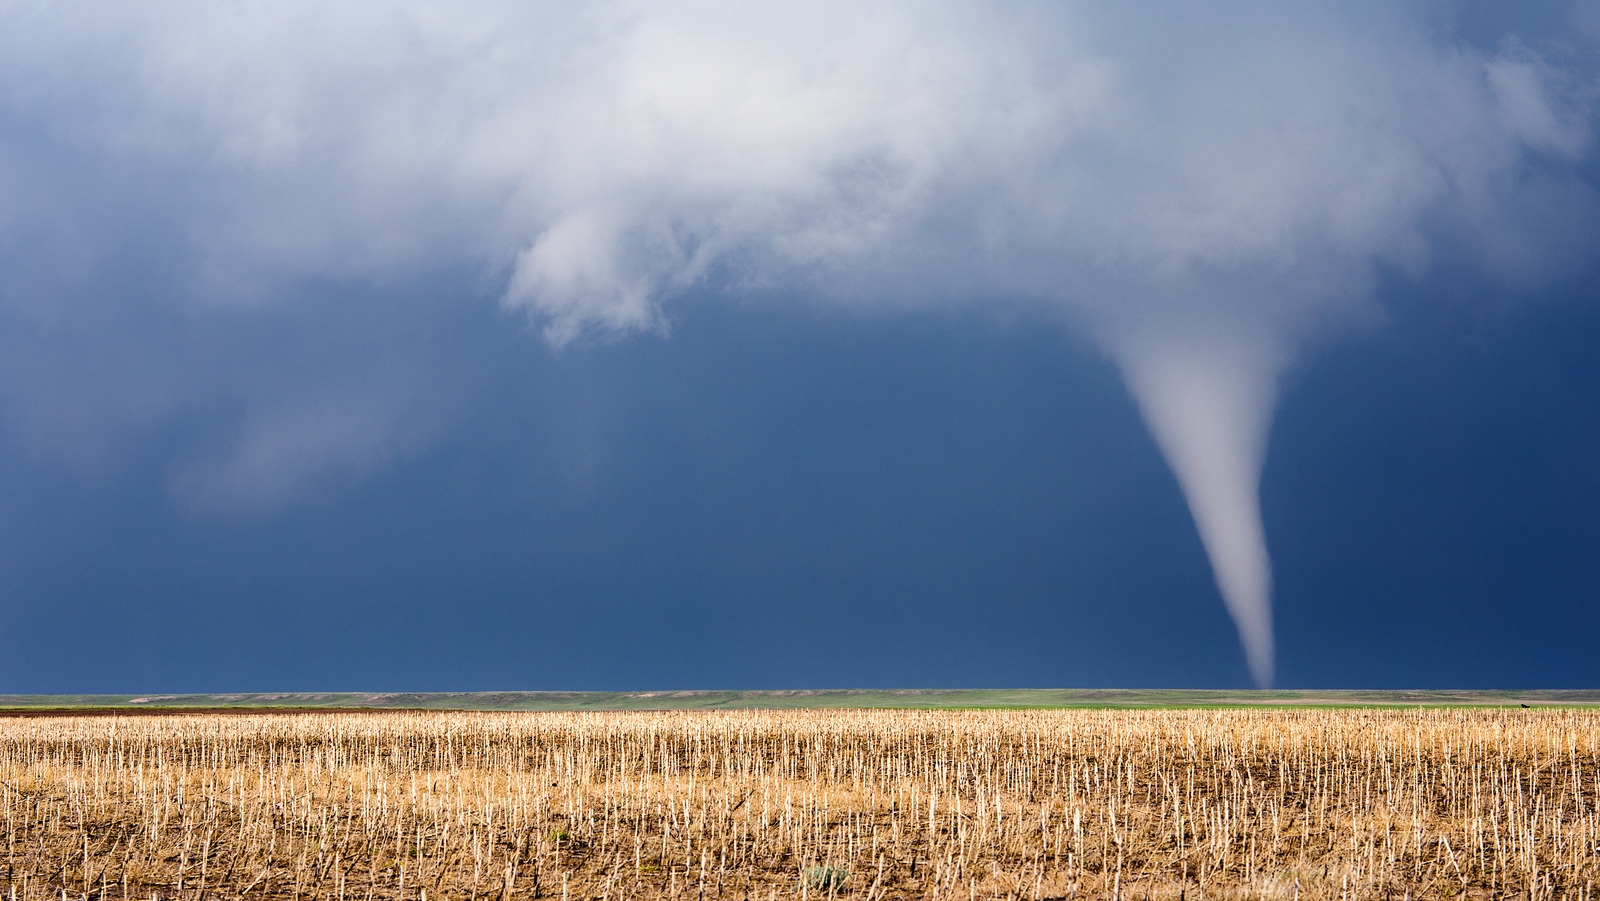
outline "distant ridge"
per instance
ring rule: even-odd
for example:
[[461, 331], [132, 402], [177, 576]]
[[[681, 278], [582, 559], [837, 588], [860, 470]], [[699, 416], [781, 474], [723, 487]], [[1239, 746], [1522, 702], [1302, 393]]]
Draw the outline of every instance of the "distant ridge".
[[0, 709], [21, 712], [96, 710], [280, 709], [284, 710], [393, 709], [535, 711], [721, 709], [1167, 707], [1252, 706], [1443, 706], [1600, 705], [1600, 690], [1455, 691], [1391, 690], [1325, 690], [1317, 691], [1074, 689], [929, 689], [863, 690], [781, 690], [767, 691], [699, 690], [632, 692], [516, 691], [480, 692], [305, 692], [141, 695], [0, 695]]

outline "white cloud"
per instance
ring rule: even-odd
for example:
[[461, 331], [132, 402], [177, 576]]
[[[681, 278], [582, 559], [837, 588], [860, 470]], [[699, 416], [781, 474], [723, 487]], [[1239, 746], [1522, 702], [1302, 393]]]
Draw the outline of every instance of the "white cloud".
[[172, 203], [187, 205], [191, 259], [225, 271], [370, 275], [474, 259], [505, 274], [508, 300], [550, 320], [553, 335], [658, 328], [662, 301], [725, 270], [763, 283], [826, 272], [813, 286], [823, 294], [863, 282], [918, 295], [1027, 295], [1089, 310], [1124, 302], [1074, 288], [1126, 274], [1229, 267], [1316, 268], [1328, 259], [1413, 261], [1426, 256], [1423, 213], [1488, 194], [1488, 181], [1517, 169], [1529, 149], [1573, 157], [1587, 146], [1587, 95], [1525, 45], [1495, 56], [1427, 34], [1426, 23], [1384, 6], [1332, 9], [1057, 6], [984, 10], [953, 4], [815, 4], [787, 10], [708, 2], [663, 8], [619, 3], [573, 7], [501, 3], [343, 7], [296, 3], [100, 8], [96, 17], [15, 3], [7, 12], [9, 106], [47, 122], [55, 140], [113, 165], [170, 166], [198, 187]]

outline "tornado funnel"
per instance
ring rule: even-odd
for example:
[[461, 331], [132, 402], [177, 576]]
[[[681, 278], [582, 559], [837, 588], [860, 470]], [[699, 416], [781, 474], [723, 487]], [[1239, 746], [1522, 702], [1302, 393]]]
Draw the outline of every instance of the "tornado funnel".
[[1170, 341], [1125, 345], [1115, 354], [1135, 401], [1182, 490], [1213, 569], [1216, 585], [1237, 628], [1253, 679], [1259, 687], [1270, 687], [1274, 674], [1274, 642], [1271, 605], [1271, 569], [1260, 512], [1259, 480], [1276, 392], [1278, 353], [1235, 341], [1198, 341], [1189, 345]]

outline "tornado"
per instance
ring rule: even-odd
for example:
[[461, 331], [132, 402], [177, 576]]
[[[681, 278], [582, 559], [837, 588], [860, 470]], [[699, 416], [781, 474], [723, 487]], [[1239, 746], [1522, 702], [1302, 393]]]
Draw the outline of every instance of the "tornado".
[[1259, 482], [1283, 358], [1269, 339], [1175, 334], [1156, 338], [1145, 337], [1113, 346], [1113, 354], [1142, 416], [1183, 493], [1212, 568], [1216, 586], [1237, 629], [1252, 678], [1258, 687], [1270, 687], [1274, 677], [1274, 645], [1271, 567], [1259, 503]]

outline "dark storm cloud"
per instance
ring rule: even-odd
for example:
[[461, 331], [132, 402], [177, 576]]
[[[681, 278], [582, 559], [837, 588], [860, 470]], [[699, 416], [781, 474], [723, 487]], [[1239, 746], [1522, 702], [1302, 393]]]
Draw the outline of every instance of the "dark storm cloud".
[[1385, 271], [1419, 279], [1447, 264], [1526, 286], [1582, 269], [1598, 231], [1592, 163], [1597, 23], [1591, 6], [1562, 7], [1526, 35], [1492, 17], [1378, 3], [1307, 6], [820, 4], [784, 9], [734, 4], [538, 6], [496, 3], [333, 7], [314, 3], [59, 6], [14, 2], [0, 8], [0, 245], [4, 314], [14, 321], [3, 392], [13, 426], [41, 448], [107, 446], [146, 423], [191, 415], [211, 424], [174, 465], [174, 496], [193, 510], [270, 509], [332, 482], [369, 472], [448, 427], [451, 391], [406, 348], [377, 351], [358, 342], [307, 354], [308, 285], [378, 291], [448, 269], [532, 319], [553, 344], [667, 330], [674, 301], [694, 292], [732, 298], [792, 297], [873, 310], [976, 303], [1019, 309], [1084, 328], [1117, 364], [1184, 490], [1259, 682], [1272, 676], [1271, 581], [1256, 493], [1279, 378], [1309, 341], [1376, 317], [1371, 285]]

